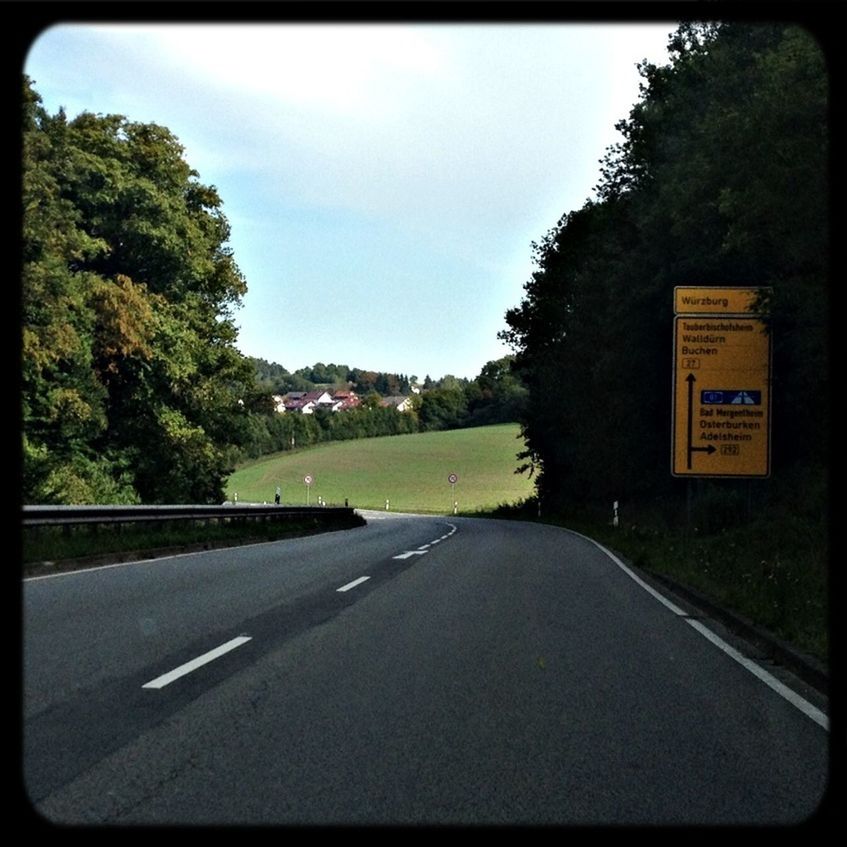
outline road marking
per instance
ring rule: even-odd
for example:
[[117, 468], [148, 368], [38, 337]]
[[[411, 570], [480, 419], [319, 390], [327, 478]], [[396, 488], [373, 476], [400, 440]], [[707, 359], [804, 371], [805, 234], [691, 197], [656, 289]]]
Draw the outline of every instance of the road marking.
[[429, 552], [429, 548], [449, 538], [454, 533], [458, 530], [454, 524], [446, 524], [452, 528], [450, 532], [426, 544], [424, 544], [415, 550], [407, 550], [400, 554], [394, 556], [391, 558], [398, 560], [404, 560], [415, 555], [424, 555]]
[[142, 688], [160, 689], [174, 681], [251, 640], [249, 636], [239, 636], [155, 679], [143, 685]]
[[363, 576], [337, 589], [337, 592], [345, 592], [370, 579], [370, 576]]
[[686, 622], [737, 662], [745, 668], [824, 729], [829, 731], [829, 721], [827, 715], [798, 695], [751, 660], [745, 657], [711, 631], [697, 620], [689, 619]]
[[727, 655], [758, 678], [826, 731], [829, 732], [829, 720], [827, 715], [786, 686], [753, 661], [747, 658], [697, 620], [691, 618], [682, 610], [642, 580], [616, 556], [597, 541], [572, 530], [568, 531], [590, 542], [604, 553], [633, 580]]

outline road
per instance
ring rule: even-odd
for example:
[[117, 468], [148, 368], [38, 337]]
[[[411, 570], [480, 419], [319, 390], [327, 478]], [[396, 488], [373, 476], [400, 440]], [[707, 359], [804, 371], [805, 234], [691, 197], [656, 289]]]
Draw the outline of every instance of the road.
[[752, 664], [744, 647], [681, 601], [664, 602], [625, 565], [588, 539], [559, 528], [517, 522], [367, 513], [368, 526], [340, 532], [26, 580], [23, 587], [23, 776], [34, 813], [51, 822], [94, 824], [554, 824], [753, 825], [798, 823], [814, 813], [826, 790], [829, 737], [825, 700], [788, 674]]

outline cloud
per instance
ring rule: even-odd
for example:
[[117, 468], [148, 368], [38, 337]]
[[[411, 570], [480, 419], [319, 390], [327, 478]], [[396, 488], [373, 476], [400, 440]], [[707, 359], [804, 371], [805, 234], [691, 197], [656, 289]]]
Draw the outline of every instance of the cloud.
[[307, 107], [313, 111], [352, 115], [361, 118], [390, 107], [392, 95], [402, 94], [403, 89], [429, 77], [438, 77], [446, 71], [445, 58], [431, 41], [414, 29], [381, 25], [237, 24], [100, 27], [100, 31], [127, 39], [142, 40], [162, 61], [206, 86], [232, 91], [248, 100], [255, 97], [267, 98], [281, 106]]
[[[638, 99], [637, 62], [644, 57], [663, 62], [670, 24], [662, 25], [172, 25], [61, 26], [44, 33], [27, 61], [43, 80], [47, 105], [116, 113], [168, 126], [185, 146], [186, 157], [205, 183], [218, 186], [233, 232], [232, 245], [251, 286], [240, 315], [245, 350], [299, 367], [311, 356], [345, 358], [364, 367], [378, 348], [349, 327], [372, 325], [375, 303], [391, 303], [393, 317], [415, 301], [414, 330], [385, 336], [379, 367], [474, 374], [495, 349], [504, 311], [517, 304], [531, 268], [530, 241], [540, 239], [565, 212], [582, 206], [599, 178], [599, 158], [618, 137], [613, 127]], [[317, 342], [313, 321], [316, 303], [343, 304], [345, 319]], [[283, 337], [267, 316], [286, 316]]]
[[422, 232], [463, 226], [483, 232], [561, 203], [581, 205], [597, 178], [596, 162], [615, 137], [613, 128], [638, 95], [633, 40], [655, 43], [657, 28], [555, 25], [240, 25], [121, 25], [96, 27], [94, 31], [154, 68], [150, 85], [158, 78], [163, 101], [178, 96], [186, 108], [185, 129], [177, 131], [188, 149], [216, 172], [261, 172], [264, 190], [305, 206], [345, 209], [400, 220]]

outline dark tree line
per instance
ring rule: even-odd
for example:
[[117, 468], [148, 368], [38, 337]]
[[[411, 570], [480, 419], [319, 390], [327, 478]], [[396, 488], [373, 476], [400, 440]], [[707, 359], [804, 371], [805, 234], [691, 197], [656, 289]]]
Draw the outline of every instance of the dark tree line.
[[[290, 372], [284, 366], [259, 358], [248, 357], [255, 368], [259, 384], [272, 393], [283, 394], [293, 391], [310, 391], [320, 387], [349, 387], [363, 396], [373, 391], [383, 397], [411, 394], [413, 386], [418, 386], [418, 376], [391, 372], [380, 372], [340, 365], [319, 363]], [[439, 380], [433, 380], [427, 375], [422, 387], [427, 389], [465, 385], [469, 380], [459, 381], [450, 374]]]
[[528, 393], [512, 369], [512, 356], [486, 363], [475, 380], [461, 379], [448, 375], [437, 381], [429, 380], [429, 387], [419, 395], [410, 395], [411, 410], [402, 412], [394, 408], [380, 406], [381, 394], [372, 387], [364, 397], [362, 407], [334, 413], [319, 409], [309, 416], [296, 413], [277, 414], [273, 408], [267, 381], [262, 379], [262, 373], [272, 374], [277, 366], [258, 359], [256, 386], [244, 407], [244, 414], [233, 437], [238, 446], [231, 455], [233, 461], [330, 441], [451, 429], [518, 421]]
[[670, 449], [673, 289], [675, 285], [771, 286], [770, 321], [774, 350], [772, 474], [768, 490], [785, 496], [800, 485], [809, 511], [825, 512], [825, 476], [829, 453], [829, 410], [827, 349], [829, 220], [828, 199], [828, 79], [823, 55], [810, 33], [791, 25], [683, 24], [671, 38], [667, 65], [642, 64], [641, 98], [619, 126], [624, 140], [605, 153], [596, 199], [565, 215], [533, 248], [536, 267], [520, 305], [508, 311], [503, 337], [515, 350], [517, 372], [530, 391], [522, 426], [527, 440], [526, 468], [536, 471], [539, 497], [561, 508], [665, 498], [679, 498], [681, 483], [670, 475]]
[[254, 411], [245, 414], [240, 424], [237, 435], [238, 447], [233, 456], [233, 463], [249, 458], [312, 446], [323, 442], [412, 433], [418, 431], [417, 417], [413, 414], [399, 412], [395, 408], [363, 407], [335, 413], [319, 409], [312, 414], [287, 413], [281, 415], [272, 410]]

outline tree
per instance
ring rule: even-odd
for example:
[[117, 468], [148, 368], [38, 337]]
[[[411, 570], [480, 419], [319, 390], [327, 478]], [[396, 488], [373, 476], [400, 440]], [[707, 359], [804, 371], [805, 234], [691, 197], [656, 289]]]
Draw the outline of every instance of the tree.
[[419, 413], [420, 428], [425, 431], [456, 428], [462, 426], [465, 422], [467, 411], [467, 403], [463, 390], [459, 388], [441, 388], [429, 390], [422, 397]]
[[772, 285], [771, 322], [774, 339], [774, 468], [823, 472], [827, 455], [826, 343], [828, 227], [827, 192], [827, 81], [824, 60], [814, 40], [800, 29], [779, 24], [684, 24], [671, 39], [668, 66], [642, 65], [642, 97], [619, 127], [625, 139], [604, 156], [597, 199], [564, 216], [533, 250], [536, 266], [520, 306], [506, 312], [507, 329], [500, 335], [515, 349], [515, 369], [530, 391], [523, 419], [528, 465], [539, 472], [538, 488], [545, 501], [574, 504], [632, 497], [657, 498], [675, 490], [668, 470], [673, 286], [678, 285]]
[[506, 356], [497, 360], [493, 360], [486, 363], [477, 377], [466, 386], [465, 391], [468, 407], [470, 425], [481, 425], [522, 420], [528, 392], [514, 369], [514, 356]]
[[355, 368], [351, 373], [350, 378], [353, 383], [357, 392], [361, 395], [365, 395], [371, 391], [377, 391], [376, 387], [379, 376], [376, 372], [370, 371], [363, 371]]
[[381, 395], [375, 390], [371, 390], [361, 398], [361, 406], [367, 409], [376, 409], [380, 407], [381, 399]]
[[247, 287], [227, 246], [229, 228], [215, 187], [204, 186], [183, 158], [183, 148], [165, 127], [131, 122], [121, 116], [84, 113], [69, 122], [63, 112], [48, 116], [29, 80], [24, 79], [23, 256], [22, 290], [24, 495], [28, 502], [83, 502], [137, 499], [151, 502], [220, 501], [232, 433], [238, 429], [239, 400], [253, 382], [250, 365], [234, 347], [236, 332], [232, 314]]
[[96, 329], [89, 292], [100, 283], [96, 276], [73, 270], [103, 251], [106, 244], [84, 232], [78, 210], [63, 196], [60, 164], [62, 153], [59, 139], [66, 120], [61, 112], [53, 120], [45, 113], [37, 93], [25, 78], [23, 105], [23, 128], [22, 348], [23, 495], [26, 501], [61, 502], [67, 496], [80, 503], [108, 499], [132, 503], [137, 496], [113, 460], [91, 448], [94, 441], [107, 427], [105, 388], [95, 375], [92, 339]]
[[260, 358], [246, 357], [253, 366], [258, 384], [271, 393], [284, 394], [291, 390], [297, 390], [290, 386], [295, 378], [281, 365], [269, 362]]

